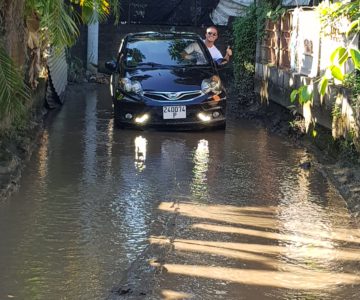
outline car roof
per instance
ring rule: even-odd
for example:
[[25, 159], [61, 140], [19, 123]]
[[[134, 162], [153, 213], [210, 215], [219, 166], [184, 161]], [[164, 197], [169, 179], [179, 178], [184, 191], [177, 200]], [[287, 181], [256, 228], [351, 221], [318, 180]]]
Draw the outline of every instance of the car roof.
[[170, 38], [169, 39], [179, 38], [183, 38], [200, 39], [200, 37], [197, 33], [189, 32], [178, 32], [168, 31], [162, 32], [148, 31], [146, 32], [141, 32], [131, 33], [127, 34], [125, 38], [128, 39], [137, 39], [137, 38], [141, 39], [145, 39], [147, 38], [151, 39], [155, 38], [164, 39]]

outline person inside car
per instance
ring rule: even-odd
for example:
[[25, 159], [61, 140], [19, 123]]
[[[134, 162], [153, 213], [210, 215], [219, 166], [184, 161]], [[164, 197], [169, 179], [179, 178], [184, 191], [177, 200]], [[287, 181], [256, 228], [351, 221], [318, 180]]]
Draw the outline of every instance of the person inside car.
[[229, 45], [228, 47], [227, 47], [225, 56], [223, 57], [221, 53], [215, 45], [215, 42], [218, 38], [218, 30], [215, 26], [211, 26], [206, 29], [205, 39], [204, 42], [208, 49], [214, 61], [218, 63], [219, 64], [225, 64], [229, 62], [230, 58], [232, 55], [232, 51]]
[[199, 44], [200, 43], [194, 42], [187, 46], [181, 54], [182, 58], [188, 60], [192, 60], [197, 64], [206, 64], [206, 59], [203, 52]]
[[[205, 39], [203, 41], [208, 49], [211, 55], [213, 60], [218, 64], [225, 64], [229, 62], [230, 58], [232, 55], [232, 51], [229, 45], [228, 47], [227, 47], [225, 56], [223, 57], [221, 53], [215, 45], [215, 41], [217, 40], [218, 36], [218, 31], [216, 27], [215, 26], [211, 26], [206, 29]], [[182, 57], [186, 59], [190, 57], [195, 53], [201, 53], [201, 51], [198, 44], [192, 43], [185, 48], [183, 54], [182, 52]]]

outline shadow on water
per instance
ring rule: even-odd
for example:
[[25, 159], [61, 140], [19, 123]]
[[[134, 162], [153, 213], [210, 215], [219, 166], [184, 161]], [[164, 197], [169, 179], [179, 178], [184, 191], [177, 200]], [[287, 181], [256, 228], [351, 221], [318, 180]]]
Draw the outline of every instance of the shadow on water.
[[158, 208], [161, 214], [165, 214], [169, 219], [176, 219], [176, 224], [187, 224], [185, 228], [180, 226], [174, 231], [173, 236], [151, 236], [150, 242], [160, 248], [168, 247], [169, 251], [163, 263], [153, 265], [160, 270], [157, 285], [157, 294], [165, 299], [181, 295], [185, 298], [209, 299], [223, 295], [225, 299], [293, 299], [354, 299], [359, 297], [360, 279], [359, 265], [360, 245], [360, 230], [348, 228], [347, 215], [344, 210], [341, 222], [337, 211], [334, 217], [330, 211], [313, 210], [312, 204], [308, 208], [304, 199], [304, 205], [295, 208], [286, 203], [281, 203], [277, 206], [204, 205], [197, 203], [181, 201], [169, 202], [162, 202]]

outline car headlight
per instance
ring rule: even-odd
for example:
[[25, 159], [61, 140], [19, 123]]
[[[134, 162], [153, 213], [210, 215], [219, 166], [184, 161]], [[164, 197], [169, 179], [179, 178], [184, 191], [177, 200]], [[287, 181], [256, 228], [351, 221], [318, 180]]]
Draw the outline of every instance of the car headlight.
[[212, 92], [215, 94], [220, 94], [222, 91], [222, 85], [219, 76], [215, 75], [208, 79], [204, 79], [201, 84], [201, 88], [202, 92], [206, 94]]
[[138, 81], [132, 81], [128, 78], [121, 78], [120, 81], [120, 87], [126, 92], [130, 93], [134, 93], [138, 95], [142, 95], [143, 94], [143, 90], [140, 82]]

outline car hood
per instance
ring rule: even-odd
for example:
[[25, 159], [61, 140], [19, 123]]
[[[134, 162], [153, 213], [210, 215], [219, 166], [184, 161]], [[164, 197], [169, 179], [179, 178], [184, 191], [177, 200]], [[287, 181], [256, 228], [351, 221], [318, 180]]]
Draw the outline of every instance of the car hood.
[[129, 70], [125, 71], [125, 76], [131, 80], [140, 82], [144, 91], [174, 92], [185, 91], [192, 91], [201, 89], [201, 84], [203, 80], [215, 75], [214, 70], [210, 67], [188, 67], [186, 68], [158, 68]]

